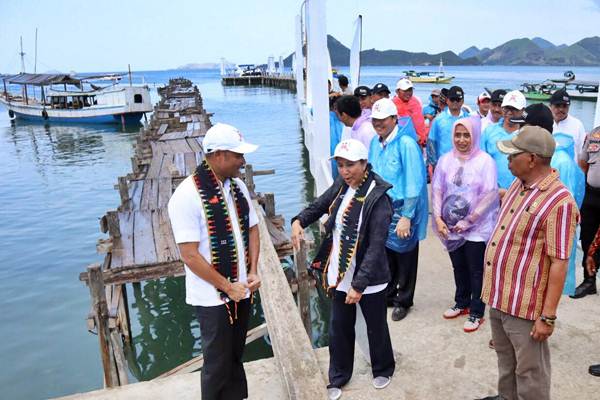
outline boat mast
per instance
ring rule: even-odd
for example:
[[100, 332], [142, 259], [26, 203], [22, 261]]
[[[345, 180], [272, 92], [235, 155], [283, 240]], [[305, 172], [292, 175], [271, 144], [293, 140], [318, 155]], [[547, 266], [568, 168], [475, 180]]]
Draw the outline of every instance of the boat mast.
[[38, 28], [36, 28], [35, 33], [35, 49], [34, 66], [34, 74], [36, 73], [37, 69], [37, 40]]
[[22, 36], [20, 36], [20, 54], [19, 52], [21, 59], [21, 73], [25, 73], [25, 68], [24, 57], [25, 53], [23, 51]]

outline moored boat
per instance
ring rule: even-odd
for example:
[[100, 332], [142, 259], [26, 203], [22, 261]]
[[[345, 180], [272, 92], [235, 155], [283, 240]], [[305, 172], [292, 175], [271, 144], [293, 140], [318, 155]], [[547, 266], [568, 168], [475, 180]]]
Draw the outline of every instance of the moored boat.
[[443, 63], [440, 58], [439, 70], [437, 72], [431, 71], [417, 71], [413, 70], [403, 71], [405, 75], [411, 82], [416, 83], [432, 83], [437, 84], [450, 83], [454, 78], [454, 76], [446, 76], [446, 75], [443, 69]]
[[[109, 123], [131, 124], [138, 123], [144, 114], [153, 110], [148, 86], [122, 86], [117, 83], [121, 80], [121, 75], [109, 75], [78, 77], [65, 74], [38, 74], [22, 73], [17, 75], [3, 77], [3, 90], [0, 94], [0, 103], [6, 107], [11, 118], [20, 118], [37, 121], [52, 122]], [[18, 85], [21, 89], [21, 93], [17, 95], [8, 90], [11, 85]], [[92, 82], [111, 81], [108, 86], [101, 87]], [[39, 88], [39, 98], [35, 97], [36, 88]], [[33, 95], [27, 90], [32, 88]], [[62, 86], [62, 90], [57, 87]]]

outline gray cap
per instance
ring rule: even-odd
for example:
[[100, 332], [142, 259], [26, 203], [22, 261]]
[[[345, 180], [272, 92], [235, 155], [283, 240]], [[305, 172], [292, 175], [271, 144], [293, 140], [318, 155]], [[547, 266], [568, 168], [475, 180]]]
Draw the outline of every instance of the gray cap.
[[532, 126], [526, 125], [514, 136], [510, 140], [498, 141], [497, 144], [498, 149], [503, 153], [511, 155], [518, 154], [524, 152], [535, 154], [541, 157], [547, 158], [551, 158], [555, 152], [556, 143], [551, 133], [545, 129], [538, 126]]

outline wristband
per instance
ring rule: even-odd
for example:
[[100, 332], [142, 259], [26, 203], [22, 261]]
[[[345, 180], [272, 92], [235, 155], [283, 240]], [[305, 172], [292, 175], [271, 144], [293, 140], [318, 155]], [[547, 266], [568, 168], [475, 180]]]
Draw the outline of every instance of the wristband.
[[550, 326], [554, 327], [557, 317], [555, 316], [549, 316], [541, 315], [540, 320], [546, 324]]

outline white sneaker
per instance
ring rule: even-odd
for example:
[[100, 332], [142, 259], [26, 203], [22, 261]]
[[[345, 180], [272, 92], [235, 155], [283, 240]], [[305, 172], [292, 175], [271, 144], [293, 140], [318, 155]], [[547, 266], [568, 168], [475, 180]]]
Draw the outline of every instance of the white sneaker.
[[484, 320], [485, 319], [472, 316], [469, 316], [467, 320], [465, 322], [463, 327], [464, 331], [468, 333], [476, 331], [484, 321]]
[[465, 315], [469, 313], [469, 309], [467, 308], [459, 308], [455, 306], [448, 309], [443, 313], [443, 317], [446, 319], [452, 319], [457, 317], [461, 315]]
[[328, 399], [331, 400], [336, 400], [340, 398], [342, 394], [342, 390], [339, 388], [333, 387], [327, 389], [328, 393]]
[[373, 386], [377, 389], [382, 389], [386, 387], [390, 384], [391, 380], [391, 377], [378, 376], [373, 379]]

